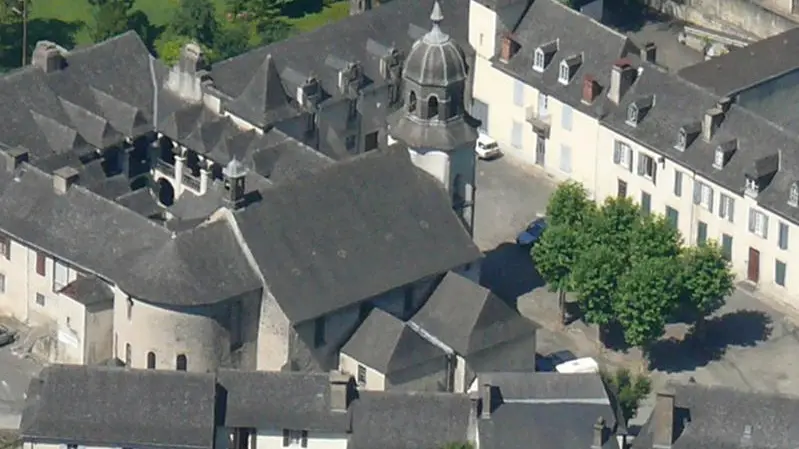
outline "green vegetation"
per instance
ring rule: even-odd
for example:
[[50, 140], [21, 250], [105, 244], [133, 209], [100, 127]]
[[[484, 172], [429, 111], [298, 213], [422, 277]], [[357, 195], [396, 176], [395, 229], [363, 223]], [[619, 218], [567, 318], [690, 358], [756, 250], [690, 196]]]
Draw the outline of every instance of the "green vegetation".
[[666, 323], [679, 317], [694, 326], [694, 333], [701, 336], [706, 318], [725, 304], [725, 298], [733, 291], [733, 277], [719, 247], [712, 242], [696, 247], [683, 248], [681, 235], [664, 217], [645, 213], [628, 198], [611, 198], [598, 206], [588, 199], [586, 192], [579, 184], [571, 182], [561, 185], [552, 197], [547, 210], [549, 225], [530, 253], [540, 273], [553, 290], [558, 291], [562, 310], [565, 291], [574, 293], [584, 321], [599, 326], [603, 337], [609, 327], [621, 328], [626, 343], [641, 348], [645, 353], [664, 334]]
[[211, 61], [228, 58], [258, 46], [284, 39], [292, 34], [306, 32], [348, 16], [348, 2], [343, 0], [71, 0], [0, 0], [0, 71], [18, 67], [22, 58], [22, 14], [24, 1], [28, 2], [28, 29], [27, 50], [28, 56], [38, 40], [52, 40], [68, 48], [88, 45], [127, 30], [137, 31], [150, 49], [166, 62], [173, 62], [179, 53], [180, 44], [193, 40], [205, 48]]
[[601, 371], [600, 374], [604, 382], [610, 390], [612, 395], [615, 397], [623, 416], [625, 423], [636, 416], [640, 403], [651, 391], [651, 381], [645, 374], [632, 374], [627, 368], [622, 368], [615, 371]]

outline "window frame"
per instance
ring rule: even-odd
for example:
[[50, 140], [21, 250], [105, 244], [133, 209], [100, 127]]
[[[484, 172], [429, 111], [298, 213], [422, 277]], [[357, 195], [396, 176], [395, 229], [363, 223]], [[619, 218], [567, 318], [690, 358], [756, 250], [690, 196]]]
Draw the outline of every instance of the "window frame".
[[524, 107], [525, 94], [524, 89], [525, 91], [525, 86], [523, 82], [517, 79], [514, 79], [514, 85], [513, 100], [514, 106], [519, 107]]
[[0, 256], [6, 259], [6, 260], [10, 260], [11, 252], [11, 240], [8, 236], [4, 235], [0, 235]]
[[46, 305], [46, 297], [43, 293], [36, 292], [35, 295], [35, 302], [38, 306], [43, 307], [47, 306]]
[[537, 48], [534, 53], [533, 69], [538, 72], [543, 72], [545, 63], [545, 56], [543, 51], [541, 48]]
[[36, 263], [35, 267], [36, 273], [40, 276], [46, 276], [46, 264], [47, 258], [46, 254], [40, 251], [36, 251]]
[[570, 105], [563, 103], [561, 106], [561, 128], [568, 131], [572, 131], [573, 127], [573, 109]]
[[676, 197], [682, 197], [682, 190], [684, 179], [684, 173], [678, 170], [675, 170], [674, 183], [673, 192]]
[[789, 246], [789, 226], [787, 223], [780, 221], [778, 225], [778, 245], [779, 249], [783, 250], [787, 250]]
[[367, 373], [366, 368], [363, 364], [358, 364], [357, 369], [357, 375], [356, 379], [358, 383], [358, 385], [363, 386], [365, 386], [367, 382]]
[[781, 287], [786, 287], [787, 271], [787, 264], [779, 259], [775, 259], [775, 275], [774, 280], [775, 284]]
[[570, 68], [565, 60], [560, 63], [559, 67], [558, 80], [559, 84], [568, 85], [570, 78], [571, 73], [570, 72]]
[[719, 217], [726, 220], [731, 223], [734, 223], [734, 211], [735, 203], [734, 198], [722, 192], [720, 194], [719, 213]]

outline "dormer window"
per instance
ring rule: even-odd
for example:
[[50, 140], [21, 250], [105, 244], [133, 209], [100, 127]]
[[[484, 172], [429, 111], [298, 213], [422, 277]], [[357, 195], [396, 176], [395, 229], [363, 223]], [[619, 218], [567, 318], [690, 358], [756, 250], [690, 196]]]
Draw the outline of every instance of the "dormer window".
[[799, 207], [799, 183], [794, 182], [790, 188], [788, 204], [793, 207]]
[[639, 118], [639, 110], [636, 104], [633, 103], [628, 106], [627, 113], [627, 119], [626, 124], [633, 126], [637, 126]]
[[677, 142], [675, 146], [677, 150], [683, 151], [686, 149], [687, 145], [687, 135], [685, 130], [684, 129], [680, 129], [678, 136]]
[[545, 56], [543, 50], [539, 48], [535, 50], [534, 58], [534, 62], [533, 69], [539, 72], [543, 72], [545, 67]]
[[690, 146], [693, 141], [697, 136], [701, 130], [701, 122], [695, 121], [684, 125], [680, 127], [678, 134], [677, 141], [675, 145], [675, 149], [679, 151], [684, 151]]
[[715, 152], [713, 167], [717, 169], [722, 169], [724, 165], [724, 155], [723, 151], [719, 148], [717, 148]]
[[559, 76], [558, 81], [562, 84], [568, 84], [570, 77], [569, 68], [565, 61], [563, 61], [560, 65], [559, 72]]
[[574, 55], [567, 58], [564, 58], [560, 65], [559, 70], [559, 76], [558, 81], [562, 84], [567, 85], [571, 80], [574, 76], [577, 70], [582, 62], [582, 54]]
[[745, 183], [745, 193], [750, 196], [756, 197], [759, 192], [759, 184], [757, 180], [751, 177], [747, 176]]
[[730, 160], [737, 149], [737, 139], [731, 139], [724, 142], [717, 147], [714, 156], [714, 160], [713, 167], [720, 170], [724, 168]]

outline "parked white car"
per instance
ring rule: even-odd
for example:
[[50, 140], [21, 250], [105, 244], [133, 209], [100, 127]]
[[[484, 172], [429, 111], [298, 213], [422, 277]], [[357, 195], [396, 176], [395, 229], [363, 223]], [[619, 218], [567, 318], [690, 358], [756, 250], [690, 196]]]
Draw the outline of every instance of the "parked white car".
[[590, 357], [583, 357], [556, 365], [555, 370], [559, 373], [569, 374], [572, 373], [599, 373], [599, 365], [596, 360]]
[[502, 152], [496, 141], [486, 134], [480, 133], [477, 141], [475, 145], [475, 152], [480, 159], [492, 159], [501, 156]]

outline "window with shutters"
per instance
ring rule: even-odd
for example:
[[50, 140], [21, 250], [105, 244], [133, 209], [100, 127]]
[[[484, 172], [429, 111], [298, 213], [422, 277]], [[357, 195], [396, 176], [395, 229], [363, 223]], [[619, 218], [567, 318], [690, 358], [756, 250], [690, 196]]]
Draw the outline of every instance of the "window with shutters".
[[786, 264], [780, 260], [776, 260], [775, 267], [775, 283], [780, 286], [785, 286], [786, 282]]
[[53, 292], [59, 292], [63, 287], [67, 285], [69, 276], [69, 270], [67, 266], [62, 262], [54, 259], [53, 282]]
[[10, 240], [7, 236], [0, 235], [0, 256], [10, 261], [10, 248], [11, 250]]
[[719, 215], [721, 218], [725, 219], [731, 223], [735, 222], [734, 221], [734, 208], [735, 202], [733, 198], [729, 196], [722, 193], [720, 194]]
[[523, 128], [521, 123], [514, 121], [512, 122], [511, 139], [511, 145], [517, 149], [521, 149], [523, 145]]
[[548, 96], [540, 92], [538, 94], [538, 110], [537, 110], [539, 118], [543, 118], [549, 115], [548, 108]]
[[727, 234], [722, 234], [722, 254], [727, 261], [731, 261], [732, 259], [733, 237]]
[[665, 214], [667, 220], [670, 224], [672, 226], [676, 229], [679, 225], [679, 212], [675, 209], [671, 207], [667, 206]]
[[707, 240], [707, 223], [700, 221], [699, 220], [697, 228], [697, 245], [702, 245], [706, 244]]
[[41, 276], [46, 276], [46, 259], [47, 259], [45, 254], [41, 252], [37, 252], [36, 257], [36, 273]]
[[693, 196], [693, 203], [699, 205], [711, 212], [713, 211], [713, 189], [709, 185], [704, 183], [700, 181], [695, 181]]
[[624, 180], [618, 179], [617, 182], [617, 197], [619, 198], [623, 198], [627, 196], [627, 184]]
[[569, 131], [572, 129], [573, 113], [572, 107], [564, 103], [561, 108], [561, 125], [562, 129]]
[[515, 106], [522, 107], [524, 106], [524, 92], [525, 84], [518, 80], [515, 80], [514, 84], [514, 88], [513, 101]]
[[781, 222], [779, 224], [779, 229], [778, 244], [780, 249], [784, 250], [788, 250], [789, 240], [789, 227], [787, 223]]
[[683, 173], [679, 171], [675, 171], [674, 184], [674, 195], [678, 197], [681, 197], [682, 193], [683, 177]]
[[367, 381], [367, 376], [366, 367], [363, 365], [359, 364], [357, 368], [357, 381], [360, 386], [365, 386]]
[[643, 153], [638, 153], [638, 175], [655, 182], [656, 172], [657, 168], [655, 159]]
[[570, 174], [572, 171], [572, 152], [571, 147], [565, 145], [561, 145], [560, 170], [565, 173]]
[[623, 167], [628, 171], [632, 171], [633, 151], [631, 147], [627, 144], [619, 141], [614, 141], [614, 145], [613, 158], [614, 163]]
[[304, 430], [283, 429], [283, 447], [298, 447], [307, 448], [308, 444], [308, 432]]
[[768, 230], [768, 217], [763, 213], [754, 209], [750, 209], [749, 214], [749, 231], [763, 238], [767, 238]]
[[651, 196], [648, 192], [642, 191], [641, 198], [641, 211], [646, 214], [649, 214], [651, 211]]

